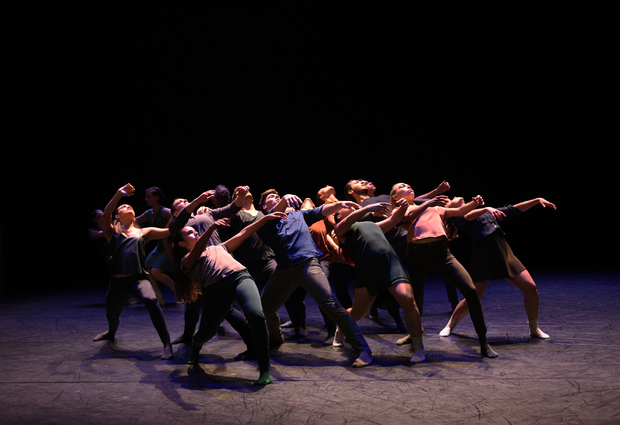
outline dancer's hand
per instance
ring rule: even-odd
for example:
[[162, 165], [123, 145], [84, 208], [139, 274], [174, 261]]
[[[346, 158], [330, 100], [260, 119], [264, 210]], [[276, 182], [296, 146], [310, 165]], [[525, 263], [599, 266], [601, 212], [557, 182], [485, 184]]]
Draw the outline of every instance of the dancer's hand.
[[[373, 215], [381, 217], [389, 217], [391, 207], [389, 203], [385, 202], [379, 202], [381, 203], [371, 204], [365, 207], [364, 208], [373, 213]], [[402, 201], [405, 198], [401, 198]], [[405, 202], [407, 202], [406, 199]]]
[[135, 188], [129, 183], [127, 183], [127, 184], [120, 188], [119, 188], [117, 192], [124, 197], [128, 197], [133, 196], [135, 192]]
[[214, 222], [211, 226], [212, 228], [217, 229], [230, 227], [230, 219], [228, 218], [223, 218]]
[[552, 210], [557, 210], [556, 205], [548, 201], [543, 198], [539, 198], [537, 199], [539, 203], [539, 204], [543, 206], [543, 208], [544, 208], [548, 207], [554, 209]]
[[214, 198], [215, 196], [215, 190], [208, 190], [210, 191], [203, 192], [197, 199], [199, 204], [205, 203]]
[[450, 200], [447, 196], [443, 195], [440, 195], [435, 197], [430, 201], [429, 206], [432, 207], [437, 206], [442, 207], [446, 207], [450, 204]]
[[484, 205], [484, 201], [482, 197], [483, 196], [478, 195], [474, 197], [472, 197], [472, 202], [473, 202], [480, 206]]
[[286, 201], [287, 205], [288, 208], [292, 208], [295, 210], [299, 209], [302, 203], [302, 201], [298, 196], [291, 194], [287, 194], [281, 199], [285, 201]]
[[268, 220], [273, 220], [277, 219], [286, 220], [288, 217], [286, 213], [280, 212], [273, 212], [269, 214], [264, 217]]
[[499, 210], [494, 208], [489, 207], [485, 209], [488, 211], [486, 212], [488, 212], [493, 216], [495, 220], [499, 221], [503, 220], [506, 216], [503, 212]]

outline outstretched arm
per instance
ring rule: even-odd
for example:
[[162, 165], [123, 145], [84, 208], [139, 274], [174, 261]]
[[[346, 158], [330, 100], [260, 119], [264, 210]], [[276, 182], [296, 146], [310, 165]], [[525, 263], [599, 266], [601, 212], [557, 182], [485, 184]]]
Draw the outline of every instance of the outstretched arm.
[[279, 219], [286, 220], [288, 216], [282, 212], [274, 212], [267, 215], [258, 220], [242, 229], [239, 233], [229, 239], [224, 243], [229, 253], [231, 253], [237, 249], [246, 239], [260, 229], [267, 221]]
[[491, 214], [495, 219], [499, 221], [503, 220], [507, 216], [504, 212], [494, 208], [490, 207], [486, 207], [484, 208], [476, 209], [464, 215], [464, 218], [469, 221], [473, 221], [487, 212]]
[[524, 212], [533, 207], [539, 204], [543, 206], [543, 208], [549, 207], [553, 209], [554, 210], [556, 210], [556, 205], [548, 201], [543, 198], [536, 198], [531, 200], [527, 201], [514, 205], [517, 208], [521, 211]]
[[146, 242], [153, 240], [163, 239], [170, 236], [170, 230], [167, 228], [148, 227], [142, 229], [144, 236]]
[[390, 204], [386, 203], [378, 203], [365, 206], [354, 211], [341, 221], [335, 225], [334, 230], [335, 235], [342, 241], [344, 241], [344, 236], [354, 223], [361, 219], [366, 213], [371, 212], [378, 212], [385, 215], [389, 215]]
[[112, 224], [112, 217], [115, 210], [120, 200], [124, 197], [129, 197], [134, 195], [135, 190], [133, 186], [128, 183], [122, 187], [117, 190], [113, 197], [106, 206], [104, 210], [103, 218], [102, 223], [102, 230], [105, 237], [108, 242], [112, 239], [112, 236], [114, 232]]

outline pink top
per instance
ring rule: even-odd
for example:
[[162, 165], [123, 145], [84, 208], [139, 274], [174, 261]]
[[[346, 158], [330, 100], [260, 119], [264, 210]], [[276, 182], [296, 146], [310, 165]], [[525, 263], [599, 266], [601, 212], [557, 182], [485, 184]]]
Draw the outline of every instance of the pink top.
[[408, 230], [407, 241], [408, 243], [419, 241], [423, 239], [446, 236], [443, 219], [445, 215], [445, 208], [439, 207], [429, 207], [415, 220], [412, 223]]
[[196, 265], [190, 270], [183, 270], [192, 280], [200, 285], [204, 288], [238, 271], [246, 269], [245, 267], [234, 259], [227, 251], [225, 244], [211, 245], [205, 249]]

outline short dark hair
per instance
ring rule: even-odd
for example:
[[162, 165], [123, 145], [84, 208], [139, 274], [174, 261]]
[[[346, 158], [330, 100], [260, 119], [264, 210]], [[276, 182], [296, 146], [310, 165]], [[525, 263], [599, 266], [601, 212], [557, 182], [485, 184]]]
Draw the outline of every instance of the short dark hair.
[[158, 197], [158, 202], [163, 205], [163, 204], [165, 197], [163, 191], [158, 187], [154, 186], [149, 188], [144, 192], [146, 193], [150, 193]]
[[279, 193], [274, 189], [268, 189], [262, 193], [259, 202], [259, 206], [261, 210], [263, 210], [264, 202], [265, 201], [267, 196], [271, 194], [274, 194], [279, 195]]

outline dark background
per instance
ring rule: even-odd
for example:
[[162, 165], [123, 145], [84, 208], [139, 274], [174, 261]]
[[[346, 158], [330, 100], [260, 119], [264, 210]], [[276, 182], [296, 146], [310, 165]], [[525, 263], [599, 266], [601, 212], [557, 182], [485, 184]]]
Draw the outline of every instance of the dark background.
[[[613, 233], [615, 174], [615, 132], [610, 133], [614, 49], [604, 10], [503, 10], [421, 11], [413, 8], [267, 5], [210, 7], [150, 6], [141, 9], [57, 11], [49, 21], [43, 12], [19, 32], [20, 45], [12, 50], [13, 126], [19, 129], [4, 157], [2, 227], [5, 286], [7, 292], [105, 283], [104, 271], [87, 236], [91, 210], [104, 207], [117, 188], [130, 181], [136, 188], [136, 196], [129, 200], [139, 214], [147, 208], [143, 196], [145, 188], [159, 185], [167, 196], [166, 207], [176, 197], [192, 198], [220, 183], [228, 186], [249, 185], [256, 198], [268, 188], [312, 198], [321, 186], [332, 184], [343, 199], [342, 188], [351, 177], [374, 181], [379, 195], [401, 180], [411, 184], [418, 195], [433, 189], [443, 180], [450, 181], [452, 197], [482, 195], [489, 206], [499, 206], [542, 196], [558, 205], [557, 212], [538, 207], [505, 226], [512, 249], [528, 268], [609, 267], [618, 263]], [[454, 251], [465, 249], [459, 240]]]

